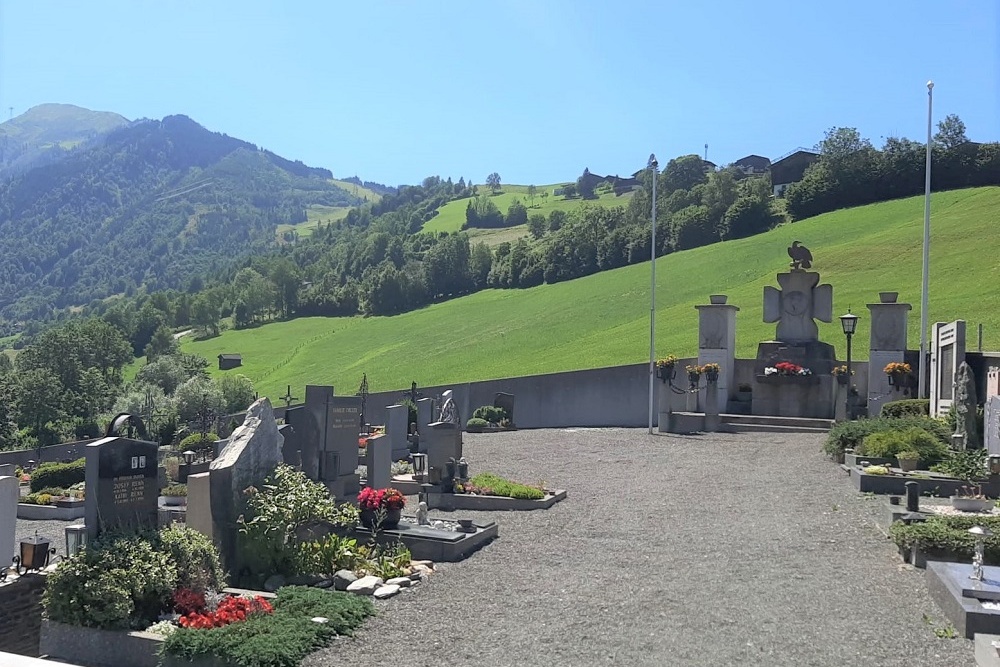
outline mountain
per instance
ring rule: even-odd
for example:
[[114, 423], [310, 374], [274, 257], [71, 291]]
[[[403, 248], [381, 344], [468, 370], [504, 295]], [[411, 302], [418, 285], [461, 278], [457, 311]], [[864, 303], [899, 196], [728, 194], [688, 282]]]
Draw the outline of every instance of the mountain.
[[129, 123], [127, 119], [115, 113], [94, 111], [68, 104], [43, 104], [31, 108], [27, 112], [0, 125], [0, 179], [64, 158], [72, 149], [98, 140], [104, 135]]
[[[361, 200], [332, 181], [331, 172], [291, 161], [242, 140], [209, 131], [185, 116], [168, 116], [161, 121], [143, 120], [118, 127], [93, 145], [81, 145], [60, 160], [32, 169], [0, 184], [0, 313], [0, 320], [42, 319], [57, 310], [144, 288], [148, 290], [181, 289], [211, 273], [226, 269], [249, 255], [275, 246], [277, 225], [305, 222], [310, 206], [344, 207], [358, 205]], [[60, 129], [35, 129], [32, 137], [55, 137]]]

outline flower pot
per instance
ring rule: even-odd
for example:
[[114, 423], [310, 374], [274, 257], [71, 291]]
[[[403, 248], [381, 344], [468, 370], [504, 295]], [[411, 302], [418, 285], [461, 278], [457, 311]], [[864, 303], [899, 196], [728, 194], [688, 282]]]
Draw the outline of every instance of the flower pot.
[[186, 505], [186, 496], [163, 496], [164, 505], [169, 506], [179, 506]]
[[995, 500], [984, 498], [976, 498], [960, 496], [952, 496], [951, 501], [953, 508], [960, 511], [975, 512], [980, 512], [989, 510], [995, 505]]
[[918, 459], [898, 459], [898, 466], [901, 471], [906, 472], [910, 472], [916, 470], [918, 465], [919, 461]]
[[718, 305], [722, 305], [726, 304], [728, 298], [727, 295], [710, 295], [709, 298], [711, 304]]
[[656, 375], [661, 379], [663, 383], [673, 380], [676, 374], [675, 366], [656, 366]]
[[880, 303], [896, 303], [898, 296], [898, 292], [879, 292]]
[[[393, 529], [397, 527], [401, 518], [401, 509], [388, 509], [385, 513], [384, 518], [380, 527], [383, 529]], [[378, 515], [375, 510], [363, 509], [360, 513], [360, 520], [362, 524], [369, 529], [373, 529], [377, 520]]]
[[847, 385], [848, 381], [848, 376], [845, 374], [841, 374], [836, 376], [835, 376], [838, 384], [844, 386], [842, 385]]
[[719, 371], [707, 371], [705, 375], [706, 375], [706, 380], [713, 383], [717, 382], [719, 378]]

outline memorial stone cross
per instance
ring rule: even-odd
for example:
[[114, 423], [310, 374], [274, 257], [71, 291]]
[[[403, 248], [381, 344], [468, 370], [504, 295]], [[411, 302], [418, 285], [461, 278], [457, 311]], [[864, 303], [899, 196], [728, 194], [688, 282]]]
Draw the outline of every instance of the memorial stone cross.
[[777, 322], [776, 340], [784, 342], [808, 342], [818, 340], [818, 328], [813, 319], [818, 319], [824, 322], [832, 322], [832, 284], [819, 284], [819, 273], [806, 271], [801, 269], [793, 269], [777, 275], [780, 290], [770, 286], [764, 287], [764, 321], [769, 323]]

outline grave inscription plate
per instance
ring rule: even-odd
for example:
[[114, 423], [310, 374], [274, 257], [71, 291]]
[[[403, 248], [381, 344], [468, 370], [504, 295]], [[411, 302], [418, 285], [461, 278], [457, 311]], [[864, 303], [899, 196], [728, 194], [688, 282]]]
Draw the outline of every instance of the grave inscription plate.
[[157, 456], [157, 445], [153, 443], [117, 437], [109, 437], [88, 445], [86, 451], [86, 484], [85, 519], [89, 537], [97, 537], [102, 531], [112, 529], [132, 530], [137, 529], [156, 529], [158, 524], [157, 510], [159, 490]]

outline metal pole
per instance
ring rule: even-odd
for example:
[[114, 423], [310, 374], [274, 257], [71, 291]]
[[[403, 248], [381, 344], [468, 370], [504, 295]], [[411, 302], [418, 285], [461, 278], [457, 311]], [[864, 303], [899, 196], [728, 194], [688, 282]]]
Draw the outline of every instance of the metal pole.
[[656, 262], [656, 214], [657, 162], [655, 156], [651, 153], [648, 164], [652, 169], [653, 182], [652, 187], [652, 209], [651, 216], [652, 220], [651, 241], [651, 290], [650, 313], [650, 348], [648, 402], [648, 434], [653, 435], [654, 388], [655, 370], [655, 312]]
[[920, 333], [920, 352], [918, 370], [918, 398], [927, 398], [926, 375], [926, 366], [928, 327], [928, 288], [929, 266], [930, 216], [931, 171], [932, 139], [932, 93], [934, 84], [929, 80], [927, 84], [928, 95], [927, 138], [925, 164], [925, 189], [922, 270]]
[[852, 386], [851, 382], [852, 372], [852, 333], [847, 333], [846, 364], [847, 390], [845, 394], [845, 415], [847, 420], [852, 420], [853, 418], [851, 407], [851, 392]]

